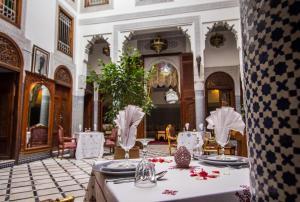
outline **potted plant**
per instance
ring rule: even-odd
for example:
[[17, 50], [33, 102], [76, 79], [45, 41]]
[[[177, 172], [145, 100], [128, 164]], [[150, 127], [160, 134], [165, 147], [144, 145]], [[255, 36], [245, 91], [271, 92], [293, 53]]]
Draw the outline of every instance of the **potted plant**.
[[103, 95], [101, 99], [107, 99], [112, 100], [112, 104], [108, 107], [108, 111], [106, 112], [105, 117], [106, 122], [114, 124], [113, 121], [120, 110], [123, 110], [128, 104], [135, 105], [141, 107], [146, 114], [150, 112], [153, 107], [152, 101], [150, 97], [148, 87], [147, 85], [152, 72], [146, 72], [144, 69], [140, 54], [138, 50], [130, 48], [125, 49], [120, 57], [120, 60], [116, 63], [112, 62], [105, 64], [100, 59], [98, 65], [101, 70], [99, 74], [94, 71], [93, 70], [87, 78], [87, 82], [96, 83], [99, 89], [99, 92]]

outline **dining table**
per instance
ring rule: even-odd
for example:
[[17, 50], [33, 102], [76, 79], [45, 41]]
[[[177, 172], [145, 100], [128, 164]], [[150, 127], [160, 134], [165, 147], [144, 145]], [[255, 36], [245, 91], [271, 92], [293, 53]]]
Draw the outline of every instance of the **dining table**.
[[77, 160], [85, 158], [93, 158], [97, 157], [100, 158], [103, 156], [104, 150], [104, 144], [105, 140], [103, 132], [93, 131], [87, 131], [85, 132], [77, 132], [76, 131], [75, 136], [77, 140], [77, 145], [76, 150], [75, 157]]
[[203, 132], [197, 131], [185, 131], [183, 132], [179, 132], [177, 138], [177, 149], [181, 146], [185, 146], [190, 152], [192, 154], [194, 149], [195, 149], [198, 143], [197, 140], [197, 138], [201, 138], [202, 142], [201, 140], [202, 144], [201, 144], [202, 146], [203, 142], [202, 136]]
[[250, 200], [250, 196], [249, 187], [250, 183], [249, 176], [249, 167], [230, 167], [226, 166], [222, 167], [205, 164], [198, 160], [192, 160], [188, 168], [178, 168], [172, 156], [155, 158], [156, 161], [149, 160], [154, 163], [156, 172], [167, 171], [162, 180], [158, 181], [156, 186], [149, 188], [140, 188], [135, 186], [133, 181], [118, 184], [114, 184], [113, 180], [123, 176], [113, 175], [107, 175], [96, 169], [110, 161], [96, 161], [93, 168], [89, 181], [87, 190], [85, 196], [85, 201], [134, 202], [172, 201], [211, 202], [219, 201], [226, 202], [237, 202]]

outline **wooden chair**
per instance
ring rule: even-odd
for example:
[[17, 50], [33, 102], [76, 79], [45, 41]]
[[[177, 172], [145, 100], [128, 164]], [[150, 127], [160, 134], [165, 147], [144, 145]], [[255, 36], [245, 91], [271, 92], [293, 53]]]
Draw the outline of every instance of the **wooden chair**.
[[58, 149], [58, 153], [57, 157], [59, 157], [60, 151], [61, 150], [62, 150], [61, 157], [62, 158], [65, 149], [69, 149], [74, 150], [74, 158], [76, 152], [77, 142], [76, 138], [68, 137], [64, 137], [64, 130], [62, 126], [60, 124], [58, 127], [58, 144], [59, 142]]
[[174, 127], [170, 124], [168, 124], [168, 126], [166, 128], [166, 134], [168, 141], [169, 151], [170, 157], [171, 155], [171, 148], [173, 147], [177, 148], [177, 137], [175, 135], [175, 131]]
[[105, 147], [109, 147], [110, 151], [111, 154], [113, 152], [114, 154], [117, 138], [117, 129], [115, 128], [113, 128], [110, 135], [106, 138], [105, 137], [105, 141], [104, 145]]
[[49, 144], [48, 143], [48, 127], [41, 124], [39, 124], [32, 126], [30, 129], [31, 136], [30, 137], [29, 143], [30, 147], [35, 147], [45, 145]]
[[62, 199], [58, 199], [58, 198], [54, 200], [52, 199], [48, 199], [40, 201], [43, 202], [74, 202], [75, 198], [74, 196], [67, 196], [67, 197]]

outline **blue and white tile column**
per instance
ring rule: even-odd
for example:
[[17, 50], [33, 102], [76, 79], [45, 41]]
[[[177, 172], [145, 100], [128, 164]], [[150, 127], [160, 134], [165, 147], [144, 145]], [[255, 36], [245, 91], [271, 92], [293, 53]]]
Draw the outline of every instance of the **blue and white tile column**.
[[251, 182], [252, 201], [300, 201], [300, 23], [300, 1], [294, 0], [283, 1], [277, 0], [262, 0], [258, 1], [246, 0], [241, 0], [241, 7], [242, 28], [243, 46], [243, 65], [246, 102], [247, 132], [249, 136], [249, 155], [251, 163], [251, 168], [250, 172]]

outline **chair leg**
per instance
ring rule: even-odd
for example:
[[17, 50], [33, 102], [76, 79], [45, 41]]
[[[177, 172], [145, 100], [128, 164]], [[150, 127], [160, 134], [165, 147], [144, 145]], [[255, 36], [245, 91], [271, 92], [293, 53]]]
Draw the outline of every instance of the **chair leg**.
[[76, 157], [76, 149], [74, 149], [74, 160]]
[[57, 158], [58, 158], [60, 153], [60, 149], [58, 148]]
[[62, 149], [61, 160], [64, 154], [64, 146]]

